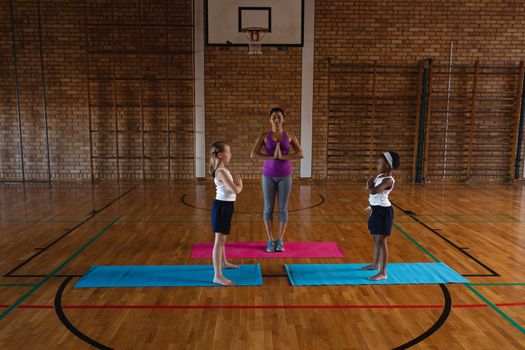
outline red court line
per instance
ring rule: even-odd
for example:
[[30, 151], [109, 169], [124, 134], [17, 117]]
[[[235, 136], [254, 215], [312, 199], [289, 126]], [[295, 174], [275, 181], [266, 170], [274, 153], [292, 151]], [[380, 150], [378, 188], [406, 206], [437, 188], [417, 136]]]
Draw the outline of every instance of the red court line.
[[504, 303], [494, 304], [499, 307], [514, 306], [525, 306], [525, 302], [517, 302], [513, 303]]
[[[62, 307], [65, 309], [438, 309], [443, 308], [443, 305], [430, 304], [428, 305], [259, 305], [194, 305], [196, 306], [188, 305], [66, 305]], [[53, 309], [54, 305], [19, 305], [18, 309]], [[489, 307], [486, 304], [456, 304], [452, 308], [472, 308]], [[500, 303], [495, 305], [499, 307], [525, 306], [525, 302], [515, 302], [511, 303]], [[0, 305], [0, 308], [6, 308], [11, 305]]]

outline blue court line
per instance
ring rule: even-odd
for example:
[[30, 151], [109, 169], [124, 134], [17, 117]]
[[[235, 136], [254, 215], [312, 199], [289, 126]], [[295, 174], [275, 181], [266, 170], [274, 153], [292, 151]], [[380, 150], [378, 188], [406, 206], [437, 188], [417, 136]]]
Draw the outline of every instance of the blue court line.
[[20, 298], [13, 304], [3, 312], [0, 315], [0, 321], [4, 318], [18, 306], [28, 298], [35, 292], [40, 288], [50, 279], [59, 272], [91, 245], [95, 241], [110, 228], [119, 221], [122, 216], [123, 215], [119, 215], [118, 217], [100, 231], [93, 237], [71, 256], [67, 259], [48, 275], [44, 278], [38, 283], [29, 291]]

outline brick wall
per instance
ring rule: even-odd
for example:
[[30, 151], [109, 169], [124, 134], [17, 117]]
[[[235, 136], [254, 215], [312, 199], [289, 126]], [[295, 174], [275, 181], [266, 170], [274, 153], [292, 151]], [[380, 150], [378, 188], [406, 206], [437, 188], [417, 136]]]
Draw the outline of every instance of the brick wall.
[[[436, 64], [448, 64], [450, 41], [454, 42], [454, 64], [473, 64], [478, 59], [482, 65], [509, 64], [516, 65], [525, 58], [525, 8], [520, 1], [472, 1], [466, 2], [432, 1], [325, 1], [316, 1], [315, 40], [314, 130], [318, 131], [314, 136], [313, 175], [324, 179], [327, 175], [327, 146], [329, 115], [327, 99], [329, 68], [326, 58], [330, 57], [332, 63], [365, 63], [370, 64], [376, 61], [381, 64], [415, 64], [421, 59], [432, 58]], [[491, 119], [478, 119], [481, 124], [486, 123], [490, 128]], [[406, 152], [401, 154], [405, 161], [412, 156]], [[390, 86], [390, 93], [395, 93], [398, 86]], [[492, 86], [498, 89], [503, 85], [496, 82]], [[513, 85], [512, 81], [505, 86]]]
[[[192, 0], [168, 1], [167, 17], [164, 2], [141, 0], [141, 12], [137, 1], [88, 0], [84, 2], [41, 0], [42, 46], [46, 89], [51, 171], [53, 179], [90, 179], [89, 112], [93, 121], [93, 147], [96, 153], [113, 159], [96, 159], [93, 165], [96, 179], [116, 179], [116, 136], [111, 132], [117, 116], [120, 133], [118, 139], [120, 155], [141, 158], [143, 150], [140, 129], [144, 117], [144, 153], [151, 159], [122, 159], [119, 165], [120, 177], [128, 179], [167, 178], [168, 166], [167, 157], [168, 139], [165, 130], [170, 123], [171, 178], [193, 178], [193, 121], [192, 48]], [[328, 137], [330, 121], [328, 94], [330, 86], [328, 57], [335, 64], [374, 63], [399, 65], [416, 64], [421, 59], [432, 58], [436, 64], [448, 64], [450, 42], [454, 41], [454, 64], [473, 64], [477, 60], [486, 65], [500, 64], [515, 65], [525, 58], [525, 8], [520, 1], [479, 1], [461, 2], [439, 1], [340, 1], [320, 0], [316, 2], [315, 36], [313, 178], [327, 179], [329, 159]], [[246, 47], [223, 50], [208, 46], [205, 51], [206, 145], [222, 138], [230, 143], [234, 152], [233, 166], [249, 178], [259, 178], [261, 163], [249, 159], [249, 152], [257, 135], [269, 128], [267, 113], [273, 106], [282, 106], [287, 112], [287, 129], [300, 136], [301, 48], [290, 48], [286, 51], [266, 47], [262, 56], [248, 56]], [[47, 180], [47, 171], [37, 6], [37, 0], [13, 0], [16, 31], [18, 70], [26, 172], [26, 179]], [[0, 179], [21, 179], [19, 152], [9, 1], [0, 3], [0, 72], [3, 79], [0, 83]], [[485, 82], [484, 95], [492, 95], [487, 89], [513, 85], [509, 82]], [[396, 91], [395, 82], [381, 86], [384, 95]], [[404, 159], [412, 157], [407, 143], [401, 145]], [[295, 176], [299, 171], [299, 162], [294, 162]], [[113, 79], [120, 76], [143, 79]], [[169, 25], [166, 38], [165, 20]]]
[[19, 155], [18, 128], [16, 110], [15, 87], [13, 71], [12, 53], [10, 41], [8, 40], [11, 32], [9, 18], [9, 10], [7, 1], [0, 2], [0, 32], [3, 36], [0, 40], [0, 75], [3, 79], [0, 79], [0, 179], [13, 179], [20, 178]]
[[[268, 116], [272, 107], [282, 107], [286, 113], [284, 129], [300, 137], [301, 75], [301, 48], [289, 48], [286, 53], [274, 48], [263, 48], [263, 55], [248, 55], [248, 47], [234, 48], [224, 51], [216, 47], [208, 47], [205, 52], [206, 106], [206, 135], [207, 147], [217, 140], [224, 140], [230, 144], [233, 156], [232, 166], [246, 178], [260, 178], [262, 161], [249, 159], [249, 154], [258, 136], [271, 128]], [[299, 175], [299, 161], [293, 161], [294, 177]]]
[[[49, 148], [51, 175], [54, 180], [91, 179], [89, 119], [91, 113], [93, 136], [93, 152], [96, 157], [93, 163], [95, 179], [117, 179], [115, 123], [120, 131], [118, 136], [119, 170], [121, 179], [168, 178], [168, 164], [172, 178], [191, 178], [193, 173], [193, 147], [192, 124], [193, 117], [192, 16], [192, 1], [105, 1], [101, 0], [71, 1], [42, 0], [40, 4], [41, 36], [49, 135]], [[45, 130], [37, 1], [13, 0], [16, 40], [26, 178], [30, 180], [48, 180], [45, 145]], [[16, 111], [9, 8], [7, 1], [1, 3], [2, 49], [2, 86], [1, 128], [0, 179], [21, 179], [20, 173]], [[168, 163], [168, 119], [170, 126], [170, 154], [172, 158]], [[144, 123], [144, 146], [142, 146], [142, 119]], [[142, 154], [143, 150], [147, 159], [142, 163]]]

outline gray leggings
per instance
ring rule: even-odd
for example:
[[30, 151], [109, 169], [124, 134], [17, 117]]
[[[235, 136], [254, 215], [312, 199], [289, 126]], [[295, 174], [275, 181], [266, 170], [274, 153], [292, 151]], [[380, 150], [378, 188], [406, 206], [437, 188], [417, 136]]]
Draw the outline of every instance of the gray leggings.
[[276, 177], [262, 176], [262, 183], [264, 198], [264, 221], [273, 221], [273, 212], [276, 193], [278, 196], [279, 220], [281, 222], [288, 222], [288, 203], [292, 185], [292, 176], [282, 177]]

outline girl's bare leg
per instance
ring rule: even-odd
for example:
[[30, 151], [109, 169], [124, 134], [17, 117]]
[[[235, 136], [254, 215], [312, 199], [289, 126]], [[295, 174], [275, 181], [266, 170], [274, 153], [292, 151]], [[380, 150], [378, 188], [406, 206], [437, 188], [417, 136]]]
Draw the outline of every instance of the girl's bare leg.
[[375, 281], [387, 279], [387, 274], [386, 272], [388, 260], [388, 253], [387, 236], [381, 235], [379, 240], [380, 246], [380, 269], [379, 273], [369, 278], [371, 280]]
[[214, 269], [214, 274], [213, 283], [229, 286], [235, 283], [225, 278], [222, 273], [222, 259], [224, 252], [224, 244], [225, 238], [223, 234], [219, 233], [215, 233], [215, 241], [213, 249], [213, 253], [212, 257]]
[[229, 263], [227, 260], [225, 252], [226, 251], [225, 246], [226, 240], [226, 236], [224, 236], [224, 248], [222, 251], [222, 262], [221, 264], [223, 269], [226, 269], [239, 268], [239, 266], [234, 264]]
[[373, 263], [362, 268], [364, 270], [379, 270], [380, 247], [379, 239], [378, 235], [373, 235], [374, 241], [374, 250]]

